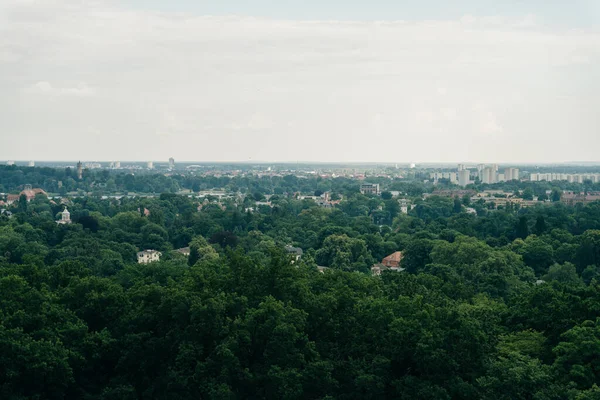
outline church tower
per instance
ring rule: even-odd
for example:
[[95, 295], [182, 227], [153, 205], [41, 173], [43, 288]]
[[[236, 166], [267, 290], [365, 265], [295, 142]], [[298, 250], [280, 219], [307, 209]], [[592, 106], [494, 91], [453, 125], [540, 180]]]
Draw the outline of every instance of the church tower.
[[77, 165], [77, 167], [78, 179], [81, 180], [82, 178], [83, 169], [82, 168], [82, 164], [80, 160]]

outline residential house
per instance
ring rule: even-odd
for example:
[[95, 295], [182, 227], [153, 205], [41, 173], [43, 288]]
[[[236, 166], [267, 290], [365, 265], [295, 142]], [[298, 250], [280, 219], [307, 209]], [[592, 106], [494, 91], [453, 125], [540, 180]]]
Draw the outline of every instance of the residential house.
[[138, 263], [142, 264], [146, 264], [157, 261], [160, 261], [160, 258], [163, 254], [156, 250], [144, 250], [137, 253], [137, 255]]
[[190, 254], [190, 247], [186, 247], [175, 250], [175, 251], [185, 256], [189, 256]]
[[402, 258], [403, 257], [402, 252], [398, 251], [390, 255], [389, 255], [382, 260], [381, 264], [382, 264], [387, 267], [392, 268], [399, 268]]
[[405, 269], [400, 267], [402, 256], [402, 252], [398, 251], [384, 258], [381, 263], [374, 264], [371, 268], [372, 276], [379, 276], [385, 271], [401, 272]]
[[300, 260], [303, 254], [303, 250], [301, 248], [295, 247], [288, 245], [289, 246], [285, 246], [285, 248], [286, 252], [294, 257], [294, 259], [292, 262], [292, 264]]

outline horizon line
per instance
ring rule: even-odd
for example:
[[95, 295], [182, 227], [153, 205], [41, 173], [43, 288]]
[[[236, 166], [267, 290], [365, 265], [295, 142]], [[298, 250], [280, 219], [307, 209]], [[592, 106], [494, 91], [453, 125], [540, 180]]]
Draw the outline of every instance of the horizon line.
[[[185, 160], [177, 161], [175, 158], [175, 163], [190, 164], [294, 164], [346, 164], [350, 165], [363, 164], [387, 164], [391, 165], [400, 164], [409, 164], [424, 165], [435, 164], [439, 165], [456, 164], [498, 164], [505, 165], [509, 164], [518, 165], [555, 165], [596, 164], [600, 165], [600, 161], [587, 160], [555, 161], [358, 161], [316, 161], [299, 160], [295, 161], [287, 160], [227, 160], [223, 161], [205, 160]], [[0, 161], [0, 165], [7, 166], [6, 162], [23, 163], [35, 162], [48, 163], [69, 163], [73, 162], [92, 163], [110, 163], [114, 162], [127, 163], [146, 163], [150, 162], [162, 164], [169, 164], [169, 160], [129, 160], [109, 159], [105, 160], [97, 159], [86, 160], [82, 159], [67, 160], [53, 159], [6, 159]]]

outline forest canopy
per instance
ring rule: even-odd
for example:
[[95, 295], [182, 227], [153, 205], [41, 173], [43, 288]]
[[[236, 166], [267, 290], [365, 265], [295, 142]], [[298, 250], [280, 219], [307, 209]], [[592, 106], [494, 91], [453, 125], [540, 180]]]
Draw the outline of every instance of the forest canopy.
[[[556, 202], [528, 208], [487, 209], [479, 205], [475, 215], [460, 200], [435, 196], [417, 200], [408, 214], [401, 213], [397, 198], [360, 195], [355, 182], [337, 190], [344, 198], [331, 209], [293, 195], [305, 184], [282, 178], [289, 187], [260, 206], [254, 196], [216, 201], [165, 193], [160, 196], [104, 199], [90, 195], [56, 202], [43, 196], [15, 203], [0, 215], [0, 399], [382, 399], [600, 399], [600, 203], [569, 206]], [[373, 276], [370, 269], [394, 252], [402, 252], [401, 269]], [[150, 249], [160, 252], [160, 262], [138, 263], [137, 252]], [[246, 183], [250, 194], [260, 191], [261, 178]], [[70, 211], [71, 224], [57, 224], [65, 207]], [[326, 180], [318, 186], [329, 192], [338, 184]]]

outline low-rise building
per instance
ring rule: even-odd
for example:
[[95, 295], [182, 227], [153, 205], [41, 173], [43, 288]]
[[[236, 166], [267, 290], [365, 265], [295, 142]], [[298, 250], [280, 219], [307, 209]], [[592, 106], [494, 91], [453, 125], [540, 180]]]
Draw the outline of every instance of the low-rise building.
[[449, 189], [451, 190], [437, 190], [433, 191], [430, 195], [429, 193], [424, 194], [424, 198], [426, 198], [432, 196], [448, 197], [452, 198], [459, 197], [461, 198], [465, 196], [465, 195], [472, 196], [476, 195], [477, 192], [473, 190], [453, 190]]
[[137, 255], [138, 263], [143, 264], [147, 264], [153, 262], [160, 261], [160, 257], [162, 256], [162, 253], [156, 250], [144, 250], [137, 253]]
[[379, 195], [380, 193], [380, 185], [378, 184], [365, 183], [361, 184], [360, 189], [361, 194], [366, 194]]
[[389, 255], [382, 260], [381, 264], [382, 264], [387, 267], [392, 268], [399, 268], [402, 258], [403, 257], [402, 252], [398, 251], [390, 255]]
[[39, 194], [46, 196], [48, 195], [43, 189], [39, 188], [32, 188], [31, 185], [25, 185], [25, 189], [18, 194], [11, 194], [7, 195], [7, 199], [6, 201], [8, 205], [10, 205], [18, 201], [23, 194], [28, 202], [34, 199]]
[[371, 272], [373, 276], [380, 276], [384, 271], [401, 272], [405, 269], [400, 267], [402, 257], [402, 252], [398, 251], [384, 258], [381, 263], [374, 264], [371, 268]]
[[186, 247], [182, 248], [175, 250], [176, 252], [185, 256], [189, 256], [190, 254], [190, 247]]
[[292, 255], [294, 259], [292, 262], [292, 264], [300, 260], [303, 254], [303, 250], [301, 248], [295, 247], [289, 245], [285, 247], [285, 249], [288, 254]]
[[374, 264], [371, 268], [371, 272], [373, 276], [380, 276], [384, 270], [386, 270], [389, 268], [379, 263], [376, 264]]
[[561, 197], [561, 203], [568, 205], [572, 205], [580, 203], [582, 204], [586, 204], [597, 201], [600, 201], [600, 193], [588, 193], [564, 192]]

